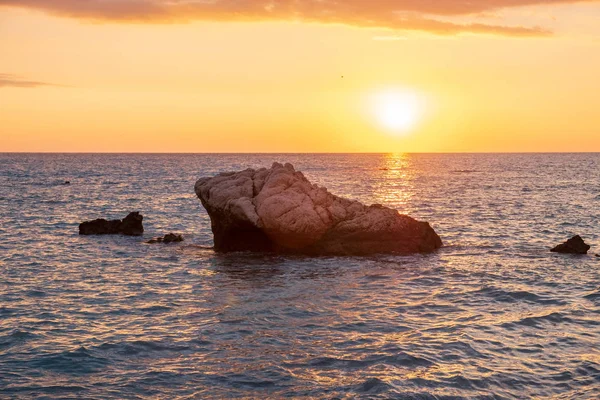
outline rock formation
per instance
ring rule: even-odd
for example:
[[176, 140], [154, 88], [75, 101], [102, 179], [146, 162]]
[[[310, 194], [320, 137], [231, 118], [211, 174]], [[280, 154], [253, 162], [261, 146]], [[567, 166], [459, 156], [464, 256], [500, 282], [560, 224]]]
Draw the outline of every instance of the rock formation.
[[570, 239], [563, 243], [554, 247], [551, 252], [563, 253], [572, 254], [586, 254], [590, 248], [578, 234]]
[[442, 246], [441, 239], [428, 224], [400, 214], [395, 210], [379, 205], [366, 206], [359, 202], [341, 198], [331, 194], [325, 188], [312, 184], [290, 164], [274, 163], [270, 169], [248, 170], [237, 172], [223, 173], [214, 177], [201, 179], [196, 182], [195, 191], [210, 216], [216, 251], [268, 251], [325, 255], [363, 255], [377, 253], [394, 253], [405, 254], [430, 252]]
[[120, 226], [120, 230], [124, 235], [135, 236], [139, 236], [143, 235], [144, 230], [142, 222], [144, 217], [138, 212], [132, 212], [125, 217], [122, 221]]
[[95, 235], [118, 234], [122, 234], [132, 236], [139, 236], [143, 235], [144, 230], [142, 222], [144, 217], [138, 212], [132, 212], [126, 216], [123, 220], [113, 220], [99, 219], [84, 222], [79, 225], [79, 235]]
[[182, 235], [178, 234], [168, 233], [170, 234], [167, 234], [163, 237], [158, 237], [150, 240], [146, 242], [150, 244], [159, 243], [163, 243], [167, 244], [171, 243], [182, 242], [184, 239]]

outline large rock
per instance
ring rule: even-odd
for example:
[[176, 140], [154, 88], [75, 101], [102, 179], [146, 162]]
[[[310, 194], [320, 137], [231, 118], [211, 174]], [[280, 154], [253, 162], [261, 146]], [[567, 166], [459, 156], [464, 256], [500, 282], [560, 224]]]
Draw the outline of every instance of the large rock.
[[405, 254], [430, 252], [442, 246], [441, 240], [428, 223], [418, 221], [389, 208], [379, 205], [365, 206], [359, 202], [345, 199], [330, 194], [327, 189], [310, 183], [301, 172], [295, 170], [291, 164], [274, 163], [272, 168], [225, 173], [209, 178], [202, 178], [196, 182], [195, 191], [210, 216], [216, 251], [274, 251], [278, 252], [332, 255], [363, 255], [375, 253], [396, 253]]
[[143, 235], [144, 230], [142, 222], [144, 217], [138, 212], [132, 212], [126, 216], [123, 220], [111, 220], [99, 219], [84, 222], [79, 225], [79, 235], [95, 235], [118, 234], [122, 234], [132, 236], [139, 236]]
[[578, 234], [570, 239], [563, 243], [554, 247], [551, 252], [563, 253], [572, 254], [586, 254], [590, 248]]

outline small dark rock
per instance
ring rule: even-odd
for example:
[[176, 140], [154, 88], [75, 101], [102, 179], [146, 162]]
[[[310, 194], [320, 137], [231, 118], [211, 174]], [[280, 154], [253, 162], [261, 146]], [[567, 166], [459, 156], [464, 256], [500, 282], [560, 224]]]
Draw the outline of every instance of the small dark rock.
[[166, 244], [171, 243], [182, 242], [184, 239], [182, 235], [178, 234], [169, 233], [163, 237], [158, 237], [150, 240], [146, 242], [150, 244], [159, 243], [164, 243]]
[[182, 235], [170, 233], [164, 236], [163, 241], [165, 243], [180, 242], [184, 240], [182, 236]]
[[123, 221], [119, 220], [113, 220], [99, 219], [84, 222], [79, 225], [79, 235], [96, 235], [117, 234], [121, 234], [135, 236], [141, 236], [144, 232], [142, 223], [143, 217], [139, 212], [132, 212]]
[[97, 220], [83, 222], [79, 226], [79, 235], [97, 235], [116, 234], [120, 233], [121, 220], [113, 220], [109, 221], [105, 219], [95, 219]]
[[553, 252], [571, 254], [586, 254], [590, 248], [590, 246], [586, 244], [580, 236], [577, 235], [550, 250]]
[[72, 183], [70, 181], [66, 181], [62, 184], [65, 185], [69, 185]]
[[121, 224], [120, 230], [124, 235], [133, 236], [139, 236], [143, 235], [144, 230], [142, 222], [144, 217], [138, 212], [131, 212], [128, 216], [124, 218]]

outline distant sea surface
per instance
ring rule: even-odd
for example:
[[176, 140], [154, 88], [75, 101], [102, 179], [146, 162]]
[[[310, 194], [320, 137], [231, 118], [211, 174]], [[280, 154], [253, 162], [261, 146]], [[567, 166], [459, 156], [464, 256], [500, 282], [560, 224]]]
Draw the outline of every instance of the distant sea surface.
[[[593, 255], [600, 252], [600, 154], [372, 154], [364, 155], [286, 154], [204, 155], [50, 154], [0, 154], [0, 398], [64, 399], [226, 399], [330, 398], [349, 399], [600, 399], [600, 259]], [[213, 252], [209, 218], [192, 190], [196, 179], [227, 171], [270, 166], [274, 161], [289, 162], [332, 193], [369, 203], [380, 203], [432, 224], [446, 246], [430, 256], [302, 257], [243, 253], [219, 254]], [[78, 236], [78, 223], [95, 218], [122, 218], [132, 210], [144, 214], [145, 237]], [[593, 247], [587, 257], [553, 254], [548, 249], [578, 233]], [[182, 233], [186, 241], [177, 245], [145, 244], [144, 240], [171, 232]]]

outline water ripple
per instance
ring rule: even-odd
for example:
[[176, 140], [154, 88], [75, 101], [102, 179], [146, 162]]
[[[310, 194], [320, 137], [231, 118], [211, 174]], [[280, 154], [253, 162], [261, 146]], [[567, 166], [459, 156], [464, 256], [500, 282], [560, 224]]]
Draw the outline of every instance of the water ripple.
[[[400, 399], [600, 399], [600, 258], [589, 256], [573, 257], [549, 253], [549, 247], [579, 233], [593, 246], [600, 242], [598, 189], [600, 156], [593, 154], [526, 155], [135, 155], [85, 155], [3, 154], [0, 163], [0, 398], [172, 399], [279, 398]], [[368, 203], [381, 203], [432, 223], [447, 244], [439, 253], [423, 256], [318, 257], [312, 258], [243, 253], [217, 254], [213, 252], [209, 218], [193, 194], [195, 179], [229, 170], [269, 165], [274, 161], [290, 161], [310, 179], [336, 193]], [[146, 237], [79, 237], [78, 222], [95, 217], [121, 218], [131, 210], [143, 210]], [[186, 241], [180, 246], [145, 245], [144, 240], [173, 231], [184, 234]]]

